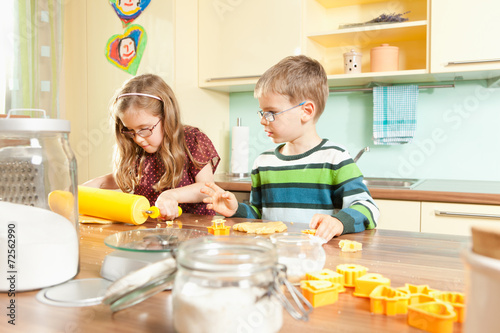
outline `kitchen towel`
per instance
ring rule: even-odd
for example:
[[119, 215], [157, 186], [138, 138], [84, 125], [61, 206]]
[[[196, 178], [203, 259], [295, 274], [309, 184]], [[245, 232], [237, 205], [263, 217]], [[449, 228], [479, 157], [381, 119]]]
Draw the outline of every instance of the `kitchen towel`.
[[231, 172], [232, 176], [244, 177], [248, 176], [249, 170], [249, 127], [243, 126], [236, 126], [232, 128], [231, 157]]
[[390, 145], [410, 143], [415, 135], [416, 125], [416, 109], [419, 89], [417, 85], [402, 85], [398, 86], [389, 86], [373, 87], [374, 116], [373, 121], [373, 137], [375, 145]]

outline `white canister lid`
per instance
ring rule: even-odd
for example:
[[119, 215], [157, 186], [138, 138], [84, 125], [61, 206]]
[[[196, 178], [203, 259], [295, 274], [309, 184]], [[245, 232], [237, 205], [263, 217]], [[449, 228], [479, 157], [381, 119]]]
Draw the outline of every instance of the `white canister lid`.
[[70, 123], [68, 120], [56, 119], [27, 118], [26, 118], [0, 118], [0, 132], [59, 132], [70, 133]]

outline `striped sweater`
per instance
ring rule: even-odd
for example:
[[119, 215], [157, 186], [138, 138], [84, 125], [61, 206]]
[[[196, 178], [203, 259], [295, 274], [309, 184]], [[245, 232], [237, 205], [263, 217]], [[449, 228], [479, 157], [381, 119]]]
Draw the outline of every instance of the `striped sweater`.
[[346, 150], [340, 146], [323, 139], [319, 145], [302, 154], [291, 156], [284, 155], [279, 152], [282, 145], [273, 150], [269, 150], [263, 153], [256, 159], [251, 173], [252, 185], [250, 200], [250, 205], [240, 203], [234, 217], [252, 218], [292, 222], [309, 223], [313, 215], [317, 213], [330, 215], [339, 219], [344, 225], [343, 234], [352, 233], [375, 228], [379, 215], [379, 211], [364, 183], [362, 174]]

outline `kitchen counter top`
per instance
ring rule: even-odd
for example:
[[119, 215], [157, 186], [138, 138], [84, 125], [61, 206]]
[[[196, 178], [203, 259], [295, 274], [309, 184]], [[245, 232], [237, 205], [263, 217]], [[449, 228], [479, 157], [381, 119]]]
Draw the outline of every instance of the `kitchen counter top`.
[[[369, 187], [370, 193], [374, 199], [421, 201], [443, 202], [472, 204], [483, 204], [500, 205], [500, 181], [475, 181], [453, 180], [425, 179], [417, 184], [414, 188], [410, 189]], [[218, 185], [228, 191], [234, 191], [249, 192], [251, 189], [251, 183], [250, 178], [239, 179], [219, 174], [215, 178]]]
[[[325, 268], [334, 269], [340, 264], [359, 264], [368, 268], [369, 272], [381, 274], [391, 280], [391, 285], [395, 287], [402, 286], [406, 283], [417, 285], [428, 285], [434, 289], [449, 291], [464, 292], [465, 271], [459, 256], [461, 251], [469, 241], [468, 237], [385, 230], [371, 230], [360, 233], [345, 235], [332, 240], [324, 246], [327, 257]], [[6, 293], [0, 293], [0, 304], [4, 311], [0, 324], [0, 332], [91, 332], [95, 333], [106, 332], [173, 332], [172, 315], [172, 299], [170, 291], [164, 291], [136, 305], [113, 314], [107, 306], [101, 305], [86, 307], [60, 307], [47, 305], [38, 301], [35, 297], [38, 291], [16, 293], [14, 298], [8, 297]], [[283, 327], [280, 332], [300, 332], [311, 331], [316, 333], [337, 331], [344, 332], [423, 332], [406, 324], [406, 315], [388, 316], [370, 314], [369, 300], [352, 296], [352, 288], [347, 288], [346, 292], [339, 295], [339, 300], [334, 304], [316, 308], [311, 313], [308, 322], [295, 321], [285, 311]], [[106, 236], [122, 231], [157, 227], [157, 221], [136, 226], [119, 223], [103, 225], [93, 224], [80, 224], [80, 269], [77, 279], [98, 277], [104, 257], [114, 250], [105, 246], [103, 241]], [[205, 231], [213, 217], [184, 214], [178, 220], [182, 222], [185, 228], [194, 228]], [[363, 243], [363, 250], [355, 253], [340, 252], [338, 244], [343, 238]], [[5, 314], [5, 308], [13, 298], [16, 305], [16, 325], [12, 326], [7, 323], [8, 318]], [[304, 225], [287, 223], [289, 231], [300, 231]], [[246, 220], [228, 218], [226, 224], [230, 226]], [[462, 332], [462, 324], [454, 323], [454, 333]], [[235, 236], [243, 233], [231, 231]], [[160, 227], [165, 227], [165, 223], [161, 223]]]

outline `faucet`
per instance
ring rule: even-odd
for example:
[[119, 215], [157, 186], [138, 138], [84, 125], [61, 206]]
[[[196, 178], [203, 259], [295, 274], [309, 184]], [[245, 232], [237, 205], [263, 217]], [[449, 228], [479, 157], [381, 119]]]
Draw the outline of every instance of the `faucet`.
[[357, 162], [361, 156], [362, 156], [364, 152], [367, 152], [371, 149], [368, 147], [369, 146], [365, 147], [359, 151], [357, 155], [356, 155], [353, 160], [355, 161], [353, 162]]

